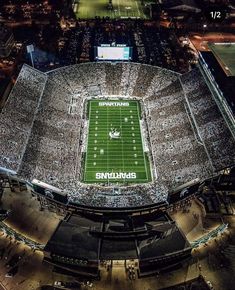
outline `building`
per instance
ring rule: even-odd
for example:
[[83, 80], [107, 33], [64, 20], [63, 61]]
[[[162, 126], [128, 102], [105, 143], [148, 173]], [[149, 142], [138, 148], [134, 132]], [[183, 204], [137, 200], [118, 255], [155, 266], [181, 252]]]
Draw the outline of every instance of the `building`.
[[162, 4], [163, 9], [167, 11], [168, 10], [169, 12], [172, 11], [183, 13], [183, 12], [192, 13], [198, 13], [201, 11], [197, 4], [196, 4], [194, 0], [179, 0], [175, 1], [169, 0], [160, 0], [162, 1], [158, 1]]
[[105, 264], [114, 267], [116, 262], [118, 266], [123, 265], [128, 272], [130, 264], [137, 272], [139, 277], [142, 277], [155, 274], [163, 270], [171, 268], [180, 265], [191, 257], [191, 247], [185, 236], [170, 217], [166, 213], [156, 212], [140, 215], [125, 214], [120, 213], [102, 214], [94, 214], [88, 213], [77, 215], [72, 214], [66, 218], [61, 222], [44, 249], [45, 256], [44, 261], [53, 265], [55, 271], [64, 272], [69, 272], [73, 275], [80, 275], [89, 277], [98, 278], [100, 265]]
[[14, 45], [14, 37], [12, 31], [4, 26], [0, 26], [0, 57], [8, 57], [10, 54]]
[[216, 102], [233, 136], [235, 136], [235, 71], [235, 61], [234, 63], [235, 55], [235, 43], [212, 43], [208, 45], [211, 51], [201, 52], [199, 54], [199, 62], [200, 68]]

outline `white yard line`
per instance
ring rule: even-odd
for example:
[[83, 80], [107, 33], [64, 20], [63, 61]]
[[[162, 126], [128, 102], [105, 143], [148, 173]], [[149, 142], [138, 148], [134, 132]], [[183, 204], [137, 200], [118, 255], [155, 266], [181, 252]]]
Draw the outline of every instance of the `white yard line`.
[[138, 1], [135, 1], [137, 9], [139, 16], [139, 18], [141, 14], [140, 13], [139, 6], [137, 2]]
[[118, 0], [118, 10], [119, 16], [121, 16], [120, 7], [120, 1]]
[[119, 107], [120, 113], [120, 121], [121, 135], [122, 150], [122, 170], [124, 173], [124, 164], [123, 151], [124, 153], [123, 149], [123, 145], [122, 136], [123, 136], [122, 131], [122, 114], [121, 107]]

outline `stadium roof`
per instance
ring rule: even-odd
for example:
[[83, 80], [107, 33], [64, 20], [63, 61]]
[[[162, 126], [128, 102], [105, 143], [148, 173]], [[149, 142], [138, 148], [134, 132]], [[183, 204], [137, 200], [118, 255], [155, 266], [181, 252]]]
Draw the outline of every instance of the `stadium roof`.
[[81, 259], [96, 260], [98, 259], [99, 239], [90, 235], [90, 228], [101, 228], [101, 222], [88, 219], [84, 217], [79, 216], [72, 216], [68, 222], [62, 221], [58, 227], [44, 250], [50, 251], [58, 255], [63, 256]]
[[[170, 218], [166, 214], [160, 213], [157, 216], [156, 213], [140, 217], [136, 216], [128, 216], [122, 215], [109, 219], [107, 216], [103, 219], [98, 218], [94, 215], [78, 216], [73, 215], [66, 221], [61, 222], [45, 248], [45, 251], [61, 256], [87, 260], [109, 260], [132, 259], [148, 259], [183, 250], [191, 247], [185, 237]], [[112, 226], [112, 232], [108, 229]]]
[[163, 7], [163, 8], [168, 9], [173, 9], [178, 10], [189, 11], [200, 12], [200, 10], [194, 0], [162, 0], [161, 3]]

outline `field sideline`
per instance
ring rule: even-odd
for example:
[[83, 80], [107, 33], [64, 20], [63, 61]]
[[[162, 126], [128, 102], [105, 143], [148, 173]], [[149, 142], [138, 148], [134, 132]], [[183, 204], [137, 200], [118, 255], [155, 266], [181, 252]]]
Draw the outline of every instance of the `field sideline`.
[[[109, 0], [76, 0], [73, 6], [74, 11], [77, 17], [83, 19], [93, 19], [98, 16], [102, 18], [102, 17], [119, 18], [126, 18], [131, 17], [145, 19], [149, 18], [144, 11], [144, 6], [142, 5], [140, 0], [113, 0], [113, 10], [108, 10], [108, 6]], [[147, 0], [143, 2], [148, 2]]]
[[140, 126], [140, 109], [138, 101], [124, 101], [118, 100], [112, 101], [96, 100], [92, 100], [88, 102], [89, 110], [89, 128], [87, 149], [85, 159], [84, 178], [84, 182], [93, 183], [105, 183], [109, 182], [116, 183], [142, 183], [151, 181], [151, 172], [147, 154], [143, 152], [143, 147]]

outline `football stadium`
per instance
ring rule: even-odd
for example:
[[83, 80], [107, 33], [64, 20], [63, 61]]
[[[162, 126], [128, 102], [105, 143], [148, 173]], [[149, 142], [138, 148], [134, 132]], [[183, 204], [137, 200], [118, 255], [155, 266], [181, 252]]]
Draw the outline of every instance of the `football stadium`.
[[123, 18], [121, 19], [129, 18], [133, 18], [148, 19], [149, 17], [148, 13], [146, 13], [146, 9], [141, 3], [147, 4], [152, 2], [147, 0], [143, 1], [139, 0], [134, 1], [128, 0], [129, 1], [119, 0], [115, 0], [111, 1], [101, 0], [95, 1], [97, 0], [75, 0], [73, 4], [73, 9], [75, 13], [77, 18], [84, 19], [93, 19], [96, 17], [109, 17], [110, 19]]
[[217, 59], [227, 76], [235, 76], [235, 62], [234, 58], [235, 48], [235, 43], [209, 43], [208, 46], [209, 48], [213, 53]]
[[4, 142], [1, 142], [1, 168], [25, 181], [34, 189], [41, 188], [41, 192], [53, 197], [54, 191], [65, 198], [69, 203], [99, 208], [127, 208], [168, 203], [169, 194], [189, 184], [200, 183], [217, 175], [219, 171], [233, 165], [235, 159], [234, 140], [215, 102], [202, 74], [198, 68], [182, 75], [163, 68], [129, 62], [95, 62], [64, 67], [45, 73], [36, 70], [26, 65], [22, 68], [8, 101], [2, 112], [1, 125]]
[[233, 290], [235, 281], [235, 58], [235, 8], [231, 1], [191, 0], [19, 0], [0, 0], [0, 290], [140, 290]]
[[[0, 187], [3, 200], [15, 196], [16, 200], [7, 205], [15, 214], [29, 202], [28, 209], [21, 212], [17, 218], [27, 224], [28, 218], [22, 218], [29, 212], [36, 217], [35, 235], [30, 236], [13, 227], [6, 221], [0, 223], [3, 234], [34, 251], [40, 251], [41, 259], [53, 273], [76, 278], [85, 288], [92, 287], [88, 280], [103, 282], [101, 278], [124, 271], [123, 281], [157, 275], [185, 269], [197, 258], [196, 254], [212, 240], [222, 241], [227, 233], [228, 224], [220, 217], [208, 231], [200, 218], [212, 214], [213, 220], [217, 218], [214, 208], [232, 216], [234, 211], [228, 200], [230, 192], [234, 190], [235, 142], [231, 116], [225, 109], [226, 99], [212, 81], [207, 63], [215, 56], [201, 53], [199, 64], [193, 69], [183, 74], [164, 68], [130, 61], [131, 49], [121, 48], [112, 54], [109, 45], [104, 54], [109, 61], [103, 59], [103, 54], [97, 49], [96, 61], [65, 66], [45, 72], [40, 71], [26, 64], [23, 65], [0, 115]], [[47, 225], [46, 238], [42, 239], [38, 232], [43, 219]], [[196, 281], [207, 285], [200, 271]], [[10, 214], [3, 211], [4, 220]], [[24, 201], [18, 199], [25, 194]]]

